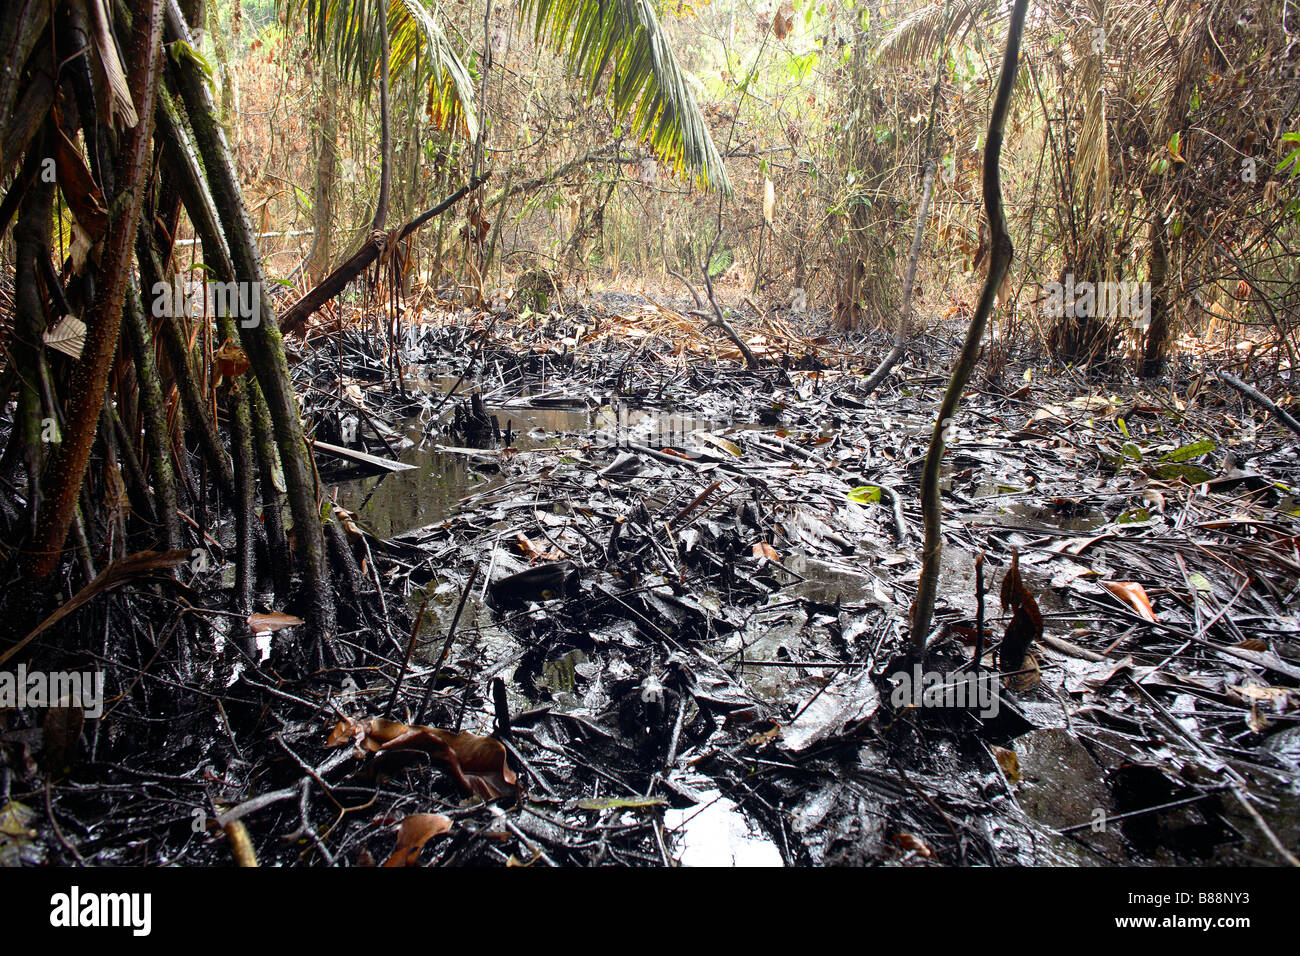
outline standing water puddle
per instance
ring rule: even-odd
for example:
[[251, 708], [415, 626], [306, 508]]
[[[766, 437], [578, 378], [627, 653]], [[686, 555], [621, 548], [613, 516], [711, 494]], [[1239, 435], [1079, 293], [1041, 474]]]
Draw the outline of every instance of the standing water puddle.
[[785, 865], [780, 851], [774, 843], [746, 818], [734, 802], [717, 792], [709, 792], [704, 795], [706, 802], [702, 806], [667, 810], [664, 815], [665, 828], [676, 836], [676, 860], [680, 865], [690, 867], [779, 867]]
[[[497, 461], [497, 449], [485, 449], [481, 457], [438, 448], [457, 444], [448, 436], [426, 438], [419, 420], [414, 418], [407, 424], [406, 437], [415, 443], [400, 453], [396, 460], [416, 467], [401, 471], [341, 480], [327, 484], [327, 492], [340, 507], [356, 513], [365, 527], [380, 538], [389, 538], [448, 518], [466, 497], [504, 485]], [[651, 445], [680, 440], [690, 432], [721, 427], [719, 423], [673, 413], [622, 408], [540, 407], [490, 405], [487, 411], [513, 432], [511, 445], [519, 454], [562, 448], [568, 443], [623, 440]], [[441, 394], [436, 381], [428, 386]]]

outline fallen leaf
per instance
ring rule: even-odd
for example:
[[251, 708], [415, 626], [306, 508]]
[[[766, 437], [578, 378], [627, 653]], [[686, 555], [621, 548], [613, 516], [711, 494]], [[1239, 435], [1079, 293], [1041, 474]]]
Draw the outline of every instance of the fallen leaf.
[[619, 797], [598, 799], [592, 798], [582, 799], [578, 804], [579, 808], [586, 810], [625, 809], [637, 809], [651, 807], [665, 804], [666, 802], [663, 798], [653, 797]]
[[1215, 450], [1216, 446], [1215, 442], [1209, 439], [1203, 439], [1196, 442], [1182, 446], [1162, 456], [1161, 460], [1169, 462], [1182, 462], [1211, 453]]
[[409, 815], [400, 823], [395, 850], [381, 866], [386, 867], [414, 866], [423, 847], [432, 837], [448, 832], [453, 824], [451, 819], [441, 814], [421, 813]]
[[711, 434], [706, 432], [700, 432], [697, 436], [699, 440], [725, 451], [734, 457], [738, 458], [742, 457], [743, 452], [739, 445], [731, 441]]
[[516, 540], [521, 552], [532, 561], [544, 560], [549, 561], [560, 559], [564, 556], [557, 550], [544, 551], [523, 533], [516, 533]]
[[247, 621], [250, 628], [255, 634], [269, 633], [305, 623], [300, 618], [280, 612], [272, 612], [268, 613], [256, 613], [249, 615]]
[[780, 563], [780, 555], [771, 545], [765, 542], [758, 542], [753, 545], [753, 556], [761, 558], [765, 557], [774, 562]]
[[882, 488], [875, 486], [866, 485], [853, 488], [846, 493], [846, 497], [851, 501], [861, 504], [867, 504], [880, 503], [882, 496]]
[[812, 695], [790, 724], [781, 729], [785, 750], [801, 751], [823, 740], [846, 735], [874, 715], [880, 704], [879, 692], [867, 669], [863, 668], [859, 674], [841, 673]]
[[36, 812], [25, 805], [16, 801], [12, 800], [0, 807], [0, 867], [16, 867], [34, 862], [30, 857], [37, 848], [34, 843], [39, 834], [29, 826], [34, 822], [37, 816]]
[[1018, 757], [1015, 751], [994, 745], [989, 746], [1003, 773], [1010, 782], [1019, 782], [1020, 774]]
[[1158, 620], [1150, 601], [1142, 585], [1135, 582], [1100, 582], [1109, 592], [1129, 605], [1142, 617], [1146, 620], [1154, 623]]
[[926, 858], [932, 857], [933, 853], [929, 846], [919, 837], [911, 833], [903, 832], [895, 835], [894, 842], [904, 850], [913, 851]]
[[409, 725], [381, 717], [356, 721], [348, 719], [337, 722], [327, 740], [327, 746], [337, 746], [353, 741], [360, 752], [372, 752], [414, 749], [423, 751], [446, 765], [453, 776], [465, 790], [486, 800], [513, 794], [516, 790], [517, 776], [508, 764], [505, 748], [498, 740], [466, 732], [454, 733], [443, 729], [419, 725]]

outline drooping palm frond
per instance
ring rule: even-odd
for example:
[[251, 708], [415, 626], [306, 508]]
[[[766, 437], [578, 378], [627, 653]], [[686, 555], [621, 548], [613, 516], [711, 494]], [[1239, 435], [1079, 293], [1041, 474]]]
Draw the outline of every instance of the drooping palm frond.
[[302, 21], [308, 37], [322, 53], [333, 57], [344, 79], [356, 87], [367, 100], [380, 70], [381, 55], [378, 4], [386, 3], [390, 58], [390, 75], [395, 79], [418, 69], [413, 81], [432, 85], [433, 120], [442, 128], [460, 129], [471, 140], [477, 135], [478, 122], [474, 109], [474, 89], [468, 70], [439, 24], [437, 14], [418, 0], [284, 0], [289, 22]]
[[[1074, 95], [1082, 99], [1084, 112], [1076, 143], [1074, 167], [1075, 178], [1074, 191], [1091, 229], [1099, 229], [1109, 208], [1111, 199], [1110, 168], [1110, 130], [1107, 118], [1107, 92], [1104, 80], [1104, 50], [1097, 45], [1079, 56], [1079, 62], [1071, 74]], [[1093, 0], [1097, 15], [1100, 16], [1100, 0]], [[1084, 47], [1092, 34], [1089, 28], [1084, 35]]]
[[932, 62], [937, 51], [959, 39], [959, 34], [972, 22], [979, 18], [992, 4], [992, 0], [938, 0], [906, 16], [891, 29], [877, 47], [876, 54], [878, 62], [898, 64]]
[[468, 139], [473, 140], [477, 137], [478, 122], [473, 109], [474, 88], [468, 70], [455, 51], [432, 12], [419, 0], [399, 0], [390, 7], [389, 15], [391, 60], [389, 69], [396, 75], [418, 62], [422, 72], [427, 72], [431, 81], [438, 84], [433, 101], [433, 119], [441, 128], [460, 120]]
[[676, 59], [651, 0], [521, 0], [520, 18], [532, 17], [536, 37], [564, 55], [570, 69], [582, 83], [589, 99], [597, 96], [608, 71], [608, 100], [617, 117], [630, 115], [633, 134], [650, 145], [661, 162], [678, 172], [692, 174], [703, 188], [732, 192], [728, 176], [684, 73]]

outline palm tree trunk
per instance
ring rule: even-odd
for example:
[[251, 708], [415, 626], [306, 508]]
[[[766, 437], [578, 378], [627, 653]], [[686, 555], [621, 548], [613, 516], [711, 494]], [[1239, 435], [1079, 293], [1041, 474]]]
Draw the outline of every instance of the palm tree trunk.
[[1167, 273], [1167, 254], [1162, 217], [1158, 212], [1152, 217], [1149, 227], [1148, 279], [1151, 287], [1150, 313], [1146, 332], [1141, 373], [1142, 377], [1149, 378], [1158, 375], [1164, 365], [1164, 349], [1170, 326], [1165, 288]]
[[169, 434], [166, 423], [165, 407], [151, 340], [138, 291], [133, 285], [128, 291], [124, 321], [139, 384], [139, 399], [144, 420], [144, 434], [152, 483], [154, 487], [156, 515], [162, 525], [164, 550], [180, 549], [182, 539], [178, 513], [178, 503], [174, 472], [171, 464]]
[[50, 256], [51, 211], [55, 186], [37, 175], [23, 197], [14, 230], [15, 264], [14, 329], [10, 349], [12, 366], [18, 385], [17, 415], [4, 457], [3, 466], [16, 466], [20, 454], [27, 473], [29, 512], [34, 528], [42, 497], [41, 475], [46, 440], [58, 437], [56, 421], [45, 426], [40, 384], [42, 336], [45, 324], [44, 308], [37, 278], [37, 263]]

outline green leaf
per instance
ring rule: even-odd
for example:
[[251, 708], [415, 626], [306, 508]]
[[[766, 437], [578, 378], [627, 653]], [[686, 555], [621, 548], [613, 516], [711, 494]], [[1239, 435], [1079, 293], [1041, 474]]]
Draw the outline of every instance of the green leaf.
[[714, 446], [727, 452], [734, 457], [739, 458], [743, 456], [743, 451], [739, 445], [727, 439], [704, 432], [699, 432], [698, 436], [700, 440]]
[[1215, 442], [1209, 439], [1203, 439], [1180, 447], [1162, 456], [1160, 460], [1171, 462], [1182, 462], [1208, 454], [1214, 451], [1216, 447]]
[[187, 59], [196, 65], [205, 78], [210, 88], [215, 88], [215, 83], [213, 70], [204, 56], [194, 47], [185, 40], [177, 40], [167, 45], [170, 54], [178, 64]]
[[878, 503], [882, 500], [882, 489], [876, 486], [864, 485], [852, 489], [846, 493], [846, 497], [850, 500], [864, 505]]
[[1157, 465], [1154, 470], [1155, 476], [1166, 481], [1174, 481], [1180, 479], [1192, 485], [1204, 483], [1213, 479], [1214, 474], [1197, 465], [1191, 464], [1168, 463]]
[[580, 800], [578, 804], [579, 808], [586, 810], [627, 809], [636, 809], [664, 805], [666, 802], [664, 798], [656, 797], [619, 797], [615, 798], [587, 798]]

